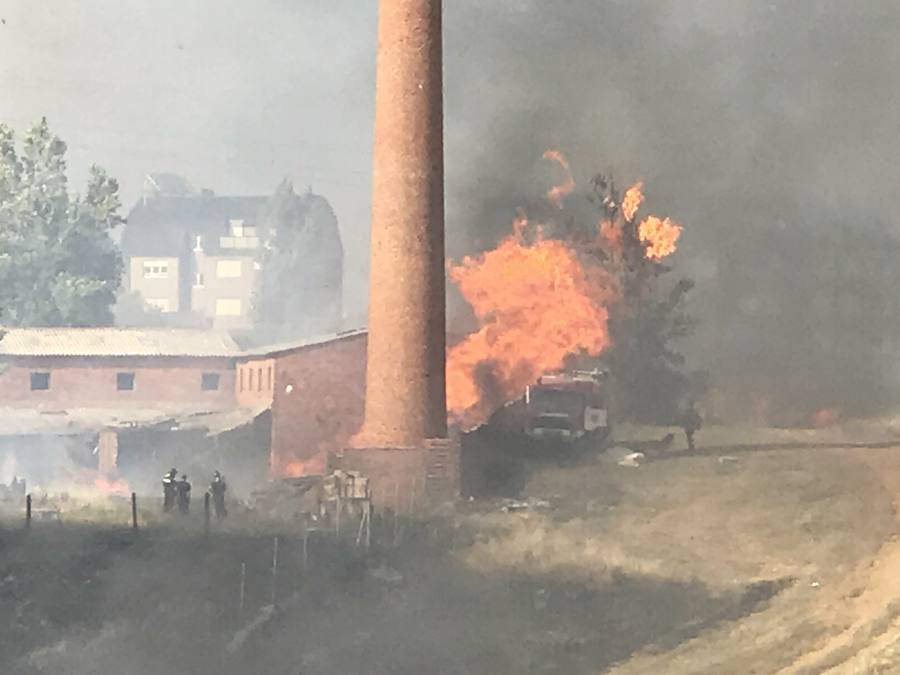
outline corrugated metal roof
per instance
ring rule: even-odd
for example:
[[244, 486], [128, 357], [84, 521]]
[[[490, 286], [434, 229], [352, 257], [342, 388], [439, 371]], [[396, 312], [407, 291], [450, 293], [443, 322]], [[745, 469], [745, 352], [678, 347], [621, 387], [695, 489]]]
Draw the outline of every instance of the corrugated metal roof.
[[156, 356], [207, 357], [234, 357], [239, 355], [240, 348], [227, 333], [219, 331], [188, 329], [144, 328], [54, 328], [8, 328], [0, 341], [0, 356], [139, 357]]
[[244, 350], [240, 355], [242, 357], [267, 357], [282, 353], [325, 344], [339, 340], [349, 338], [365, 335], [367, 332], [367, 328], [357, 328], [327, 335], [291, 341]]
[[238, 408], [213, 412], [183, 407], [159, 408], [73, 408], [51, 411], [44, 411], [28, 408], [0, 407], [0, 436], [27, 435], [49, 435], [62, 436], [95, 433], [104, 429], [128, 429], [157, 427], [161, 425], [170, 430], [197, 430], [206, 431], [208, 435], [216, 435], [250, 423], [269, 407], [260, 406], [255, 408]]

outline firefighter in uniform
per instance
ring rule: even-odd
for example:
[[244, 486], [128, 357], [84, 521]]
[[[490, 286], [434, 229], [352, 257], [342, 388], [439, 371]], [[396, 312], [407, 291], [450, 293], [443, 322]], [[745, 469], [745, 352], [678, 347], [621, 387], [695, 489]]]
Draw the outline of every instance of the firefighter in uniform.
[[164, 475], [162, 481], [164, 497], [163, 506], [164, 512], [170, 512], [175, 505], [176, 499], [177, 488], [176, 484], [177, 470], [173, 467]]
[[188, 476], [183, 474], [181, 478], [177, 483], [177, 498], [179, 511], [183, 514], [189, 513], [191, 485], [187, 480]]
[[221, 518], [227, 515], [225, 504], [225, 494], [227, 487], [225, 479], [217, 469], [213, 475], [209, 490], [213, 500], [216, 517]]

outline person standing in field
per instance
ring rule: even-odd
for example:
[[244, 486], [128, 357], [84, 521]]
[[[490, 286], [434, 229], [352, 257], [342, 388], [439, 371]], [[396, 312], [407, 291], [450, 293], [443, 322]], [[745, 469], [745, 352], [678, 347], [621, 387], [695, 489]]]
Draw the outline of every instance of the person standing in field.
[[217, 469], [213, 475], [212, 481], [210, 485], [209, 491], [212, 496], [216, 517], [221, 518], [227, 515], [225, 504], [225, 494], [227, 487], [224, 477]]
[[694, 435], [702, 427], [702, 419], [693, 402], [691, 402], [682, 416], [681, 425], [687, 441], [688, 451], [692, 453], [695, 449], [694, 440]]
[[191, 485], [188, 479], [187, 475], [183, 474], [181, 478], [177, 483], [177, 497], [179, 512], [183, 514], [189, 514], [190, 502]]
[[163, 507], [164, 512], [169, 513], [174, 507], [176, 502], [177, 488], [176, 482], [177, 470], [173, 468], [163, 475], [162, 483], [164, 496]]

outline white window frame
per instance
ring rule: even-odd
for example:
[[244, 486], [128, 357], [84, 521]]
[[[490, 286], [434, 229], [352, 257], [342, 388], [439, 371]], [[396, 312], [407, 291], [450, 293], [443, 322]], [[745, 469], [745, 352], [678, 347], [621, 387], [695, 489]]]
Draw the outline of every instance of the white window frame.
[[169, 261], [163, 260], [146, 260], [142, 262], [143, 278], [150, 279], [167, 279], [169, 275]]

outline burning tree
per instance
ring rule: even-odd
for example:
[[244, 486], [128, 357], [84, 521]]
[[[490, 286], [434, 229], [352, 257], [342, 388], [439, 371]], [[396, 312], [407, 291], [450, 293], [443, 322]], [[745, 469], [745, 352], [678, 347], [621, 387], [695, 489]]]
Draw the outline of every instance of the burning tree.
[[[601, 218], [586, 227], [571, 217], [555, 237], [548, 236], [549, 226], [532, 223], [521, 211], [513, 224], [513, 231], [493, 249], [450, 266], [450, 277], [472, 308], [478, 327], [448, 352], [448, 404], [452, 415], [466, 426], [481, 422], [496, 408], [517, 396], [543, 372], [603, 359], [616, 380], [618, 414], [644, 421], [671, 421], [688, 384], [681, 358], [672, 343], [690, 333], [694, 323], [683, 311], [683, 300], [693, 284], [684, 278], [666, 290], [661, 278], [672, 269], [663, 262], [675, 249], [682, 228], [667, 218], [638, 215], [644, 198], [640, 182], [628, 188], [621, 197], [611, 177], [595, 176], [589, 198], [600, 207]], [[564, 201], [576, 185], [563, 154], [549, 150], [543, 157], [557, 163], [566, 176], [547, 192], [547, 199], [565, 213]]]
[[684, 310], [684, 300], [694, 285], [690, 279], [682, 278], [672, 284], [665, 284], [665, 275], [673, 270], [664, 262], [675, 250], [682, 228], [668, 218], [660, 218], [654, 215], [639, 216], [644, 199], [642, 182], [632, 184], [621, 197], [612, 177], [600, 173], [591, 180], [591, 199], [602, 211], [596, 231], [600, 234], [592, 244], [581, 238], [580, 249], [597, 261], [616, 282], [617, 293], [609, 308], [609, 330], [612, 346], [602, 355], [616, 379], [616, 398], [620, 414], [645, 422], [674, 422], [684, 398], [698, 395], [703, 375], [684, 373], [684, 358], [675, 348], [676, 341], [692, 334], [696, 322]]

